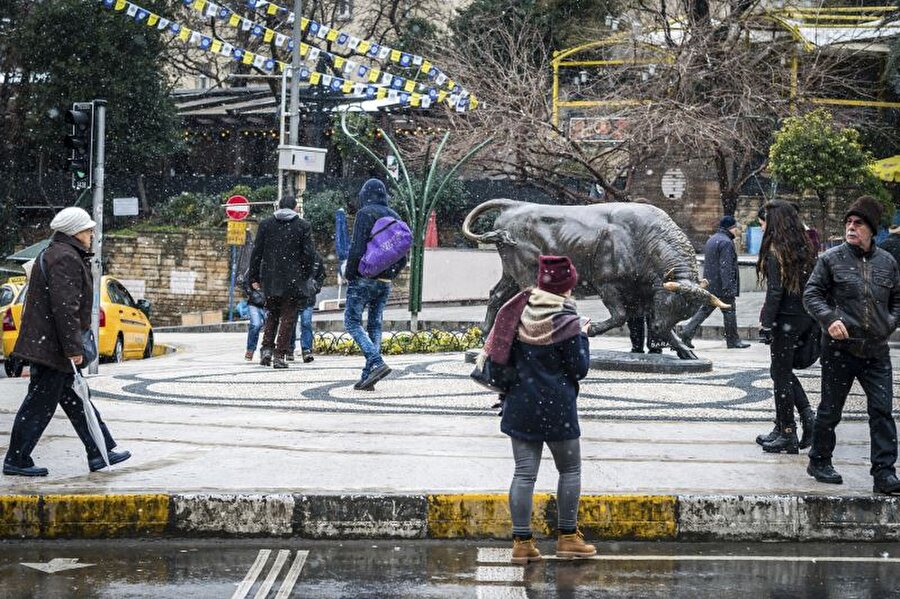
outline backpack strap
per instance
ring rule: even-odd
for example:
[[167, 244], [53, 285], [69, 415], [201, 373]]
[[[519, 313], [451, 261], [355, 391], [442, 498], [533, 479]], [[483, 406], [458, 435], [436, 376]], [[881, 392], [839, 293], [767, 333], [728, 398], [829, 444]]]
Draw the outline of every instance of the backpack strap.
[[383, 231], [394, 224], [399, 220], [392, 218], [390, 222], [387, 223], [382, 227], [376, 231], [373, 230], [370, 234], [369, 239], [370, 240]]

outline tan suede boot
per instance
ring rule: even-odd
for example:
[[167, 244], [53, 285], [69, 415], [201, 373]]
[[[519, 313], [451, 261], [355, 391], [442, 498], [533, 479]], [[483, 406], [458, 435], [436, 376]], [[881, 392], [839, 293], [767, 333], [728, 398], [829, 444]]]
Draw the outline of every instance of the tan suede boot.
[[585, 543], [584, 536], [579, 529], [574, 534], [561, 534], [558, 536], [556, 556], [560, 558], [566, 558], [570, 559], [577, 558], [584, 558], [593, 556], [597, 553], [595, 545]]
[[512, 554], [511, 563], [524, 565], [530, 562], [543, 560], [541, 555], [535, 544], [534, 538], [525, 540], [523, 539], [514, 538], [514, 542]]

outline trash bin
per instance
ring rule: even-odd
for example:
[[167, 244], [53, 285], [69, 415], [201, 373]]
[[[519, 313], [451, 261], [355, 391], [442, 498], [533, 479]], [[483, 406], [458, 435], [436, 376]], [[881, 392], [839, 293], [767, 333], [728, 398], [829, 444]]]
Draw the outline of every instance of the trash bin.
[[761, 227], [753, 226], [747, 227], [746, 240], [746, 250], [748, 254], [758, 255], [761, 245], [763, 235], [763, 231]]

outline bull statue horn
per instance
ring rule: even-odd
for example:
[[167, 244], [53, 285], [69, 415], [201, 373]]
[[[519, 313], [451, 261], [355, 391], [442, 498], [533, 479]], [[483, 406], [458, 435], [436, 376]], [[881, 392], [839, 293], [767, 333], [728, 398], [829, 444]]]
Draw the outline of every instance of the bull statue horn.
[[663, 288], [671, 292], [678, 292], [683, 287], [679, 283], [672, 281], [668, 281], [663, 284]]
[[709, 300], [710, 304], [714, 306], [723, 310], [727, 310], [731, 308], [731, 305], [725, 303], [714, 295], [710, 294], [710, 298]]
[[703, 289], [707, 289], [709, 285], [709, 283], [707, 279], [704, 278], [700, 280], [700, 287]]

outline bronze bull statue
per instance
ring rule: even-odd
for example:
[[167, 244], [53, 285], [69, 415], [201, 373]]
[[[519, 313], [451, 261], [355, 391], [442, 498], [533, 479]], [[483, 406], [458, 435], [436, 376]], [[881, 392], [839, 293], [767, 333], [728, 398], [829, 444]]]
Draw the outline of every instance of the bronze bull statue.
[[[650, 204], [638, 203], [609, 203], [581, 206], [556, 206], [528, 203], [505, 199], [495, 199], [480, 204], [468, 214], [462, 226], [463, 234], [472, 241], [496, 244], [502, 262], [503, 276], [491, 291], [484, 328], [489, 330], [500, 307], [518, 292], [535, 284], [539, 255], [566, 255], [573, 261], [579, 273], [579, 284], [575, 291], [580, 295], [599, 295], [610, 313], [608, 320], [591, 325], [589, 334], [598, 335], [625, 324], [629, 318], [651, 314], [651, 335], [667, 342], [681, 359], [695, 359], [695, 355], [674, 332], [675, 324], [692, 316], [702, 304], [707, 303], [726, 310], [729, 306], [707, 291], [705, 280], [700, 280], [695, 253], [686, 235], [664, 211]], [[471, 231], [472, 222], [489, 210], [500, 210], [491, 231], [479, 235]]]

